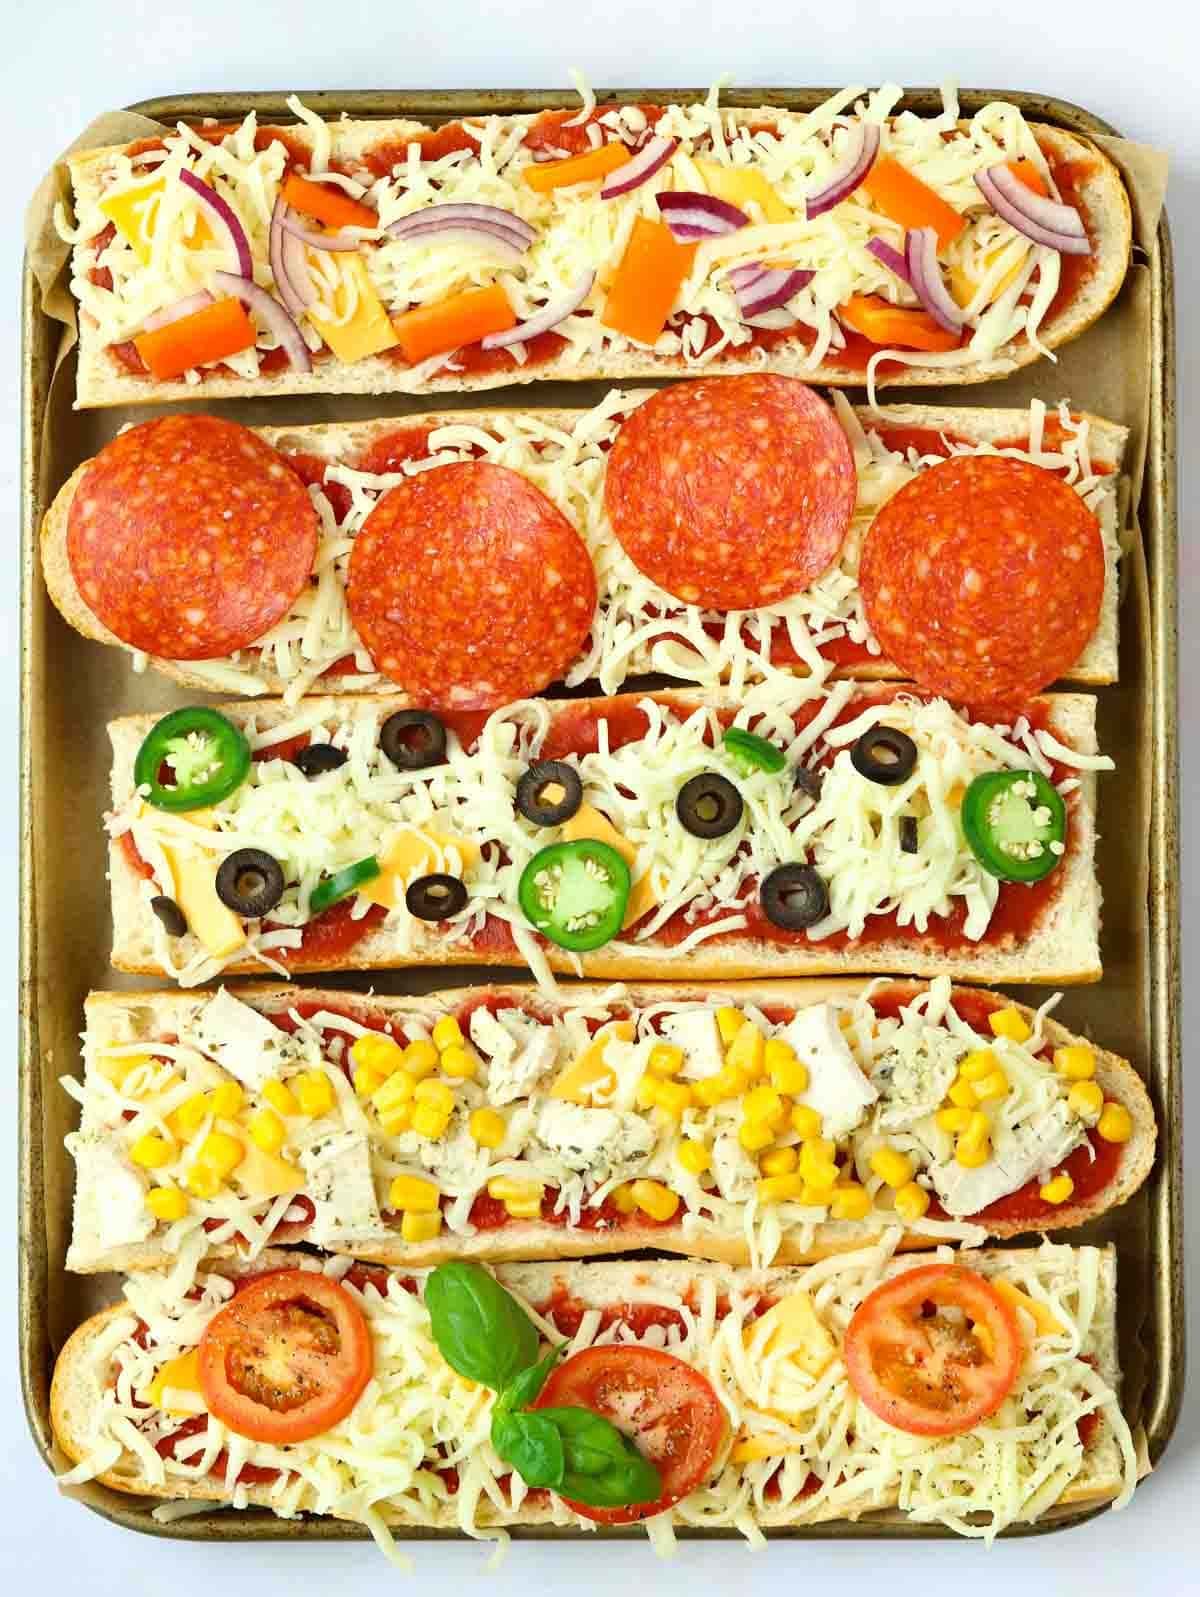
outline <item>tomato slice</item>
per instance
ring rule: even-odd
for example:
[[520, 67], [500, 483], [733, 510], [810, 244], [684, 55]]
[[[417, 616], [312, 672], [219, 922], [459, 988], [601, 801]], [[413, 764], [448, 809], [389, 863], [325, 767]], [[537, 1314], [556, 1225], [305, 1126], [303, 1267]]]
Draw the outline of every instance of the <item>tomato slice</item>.
[[199, 1377], [209, 1412], [239, 1434], [256, 1441], [280, 1443], [300, 1442], [330, 1429], [351, 1410], [373, 1372], [373, 1350], [367, 1322], [351, 1295], [339, 1284], [318, 1273], [295, 1269], [270, 1272], [251, 1281], [208, 1323], [199, 1343]]
[[888, 1424], [917, 1436], [945, 1436], [966, 1432], [995, 1412], [1014, 1385], [1022, 1358], [1022, 1344], [1015, 1312], [979, 1273], [957, 1264], [935, 1264], [910, 1270], [874, 1290], [860, 1305], [847, 1328], [843, 1352], [850, 1382], [865, 1406]]
[[534, 1407], [580, 1406], [600, 1414], [619, 1428], [659, 1470], [664, 1491], [657, 1501], [602, 1509], [568, 1500], [569, 1506], [585, 1518], [608, 1525], [633, 1523], [667, 1510], [708, 1479], [727, 1433], [726, 1415], [710, 1382], [699, 1371], [677, 1357], [657, 1349], [628, 1345], [591, 1347], [567, 1359], [551, 1373]]

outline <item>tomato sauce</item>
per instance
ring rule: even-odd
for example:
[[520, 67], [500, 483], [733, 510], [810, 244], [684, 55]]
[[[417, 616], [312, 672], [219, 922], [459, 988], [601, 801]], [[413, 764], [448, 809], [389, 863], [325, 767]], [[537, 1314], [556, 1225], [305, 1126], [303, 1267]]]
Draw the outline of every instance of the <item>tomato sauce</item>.
[[383, 475], [397, 472], [407, 462], [424, 458], [429, 454], [429, 439], [433, 429], [425, 426], [407, 426], [383, 435], [370, 445], [354, 465], [354, 469], [368, 474]]
[[298, 753], [309, 746], [311, 742], [311, 734], [303, 733], [275, 744], [256, 749], [252, 753], [252, 761], [257, 762], [273, 759], [293, 761]]
[[478, 153], [479, 140], [470, 133], [461, 121], [455, 121], [405, 140], [384, 140], [364, 151], [361, 162], [377, 177], [390, 177], [395, 167], [407, 163], [409, 149], [413, 143], [420, 145], [422, 160], [435, 161], [460, 151]]
[[305, 485], [319, 487], [329, 502], [337, 522], [343, 522], [352, 502], [350, 491], [340, 483], [324, 481], [328, 466], [333, 463], [318, 456], [300, 451], [287, 451], [283, 458]]
[[[579, 111], [569, 109], [542, 112], [529, 128], [523, 141], [525, 147], [536, 152], [565, 152], [569, 155], [583, 153], [592, 148], [587, 129], [603, 116], [619, 108], [614, 102], [596, 106], [585, 119], [570, 126], [564, 125], [579, 117]], [[647, 122], [647, 133], [651, 132], [665, 113], [665, 107], [647, 104], [639, 104]], [[602, 130], [608, 142], [610, 130], [606, 128]]]
[[[1088, 256], [1061, 254], [1060, 259], [1060, 277], [1059, 286], [1044, 319], [1044, 325], [1051, 325], [1079, 295], [1098, 269], [1098, 261], [1095, 228], [1088, 231], [1094, 252]], [[1049, 150], [1043, 150], [1063, 203], [1076, 209], [1087, 226], [1088, 212], [1083, 202], [1082, 188], [1098, 171], [1097, 161], [1090, 157], [1067, 161], [1057, 161]]]
[[[670, 1307], [648, 1303], [619, 1303], [600, 1310], [600, 1330], [605, 1330], [618, 1323], [627, 1326], [641, 1339], [651, 1327], [676, 1328], [682, 1333], [685, 1329], [685, 1319], [680, 1311]], [[573, 1339], [590, 1308], [560, 1286], [552, 1296], [538, 1311], [544, 1317], [551, 1320], [562, 1335]]]
[[[155, 1445], [155, 1449], [163, 1459], [176, 1459], [176, 1444], [207, 1429], [209, 1417], [205, 1414], [190, 1417], [169, 1435], [161, 1438]], [[247, 1486], [268, 1485], [277, 1480], [281, 1472], [275, 1468], [244, 1464], [237, 1477], [238, 1484]], [[228, 1464], [228, 1453], [223, 1448], [217, 1455], [209, 1472], [209, 1479], [224, 1479]], [[194, 1462], [194, 1458], [178, 1462]]]
[[[388, 913], [382, 905], [372, 904], [364, 915], [356, 919], [352, 915], [357, 896], [351, 895], [309, 921], [301, 928], [302, 942], [298, 949], [282, 948], [273, 951], [273, 957], [286, 966], [301, 959], [308, 963], [327, 967], [334, 966], [346, 960], [354, 948], [371, 932], [380, 926]], [[266, 929], [279, 929], [272, 923], [267, 923]]]

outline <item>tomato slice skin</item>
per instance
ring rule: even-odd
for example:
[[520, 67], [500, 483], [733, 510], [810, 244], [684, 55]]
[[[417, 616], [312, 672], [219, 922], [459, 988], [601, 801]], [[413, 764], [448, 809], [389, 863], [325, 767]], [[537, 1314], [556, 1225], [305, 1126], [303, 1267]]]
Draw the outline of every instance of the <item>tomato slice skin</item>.
[[622, 1343], [588, 1348], [567, 1359], [552, 1372], [533, 1407], [583, 1406], [610, 1420], [632, 1440], [660, 1472], [664, 1492], [656, 1501], [603, 1509], [565, 1499], [575, 1512], [602, 1525], [632, 1524], [668, 1510], [708, 1479], [728, 1434], [727, 1418], [713, 1387], [703, 1374], [678, 1357], [657, 1349]]
[[872, 1413], [897, 1429], [919, 1436], [945, 1436], [966, 1433], [998, 1410], [1016, 1382], [1024, 1352], [1015, 1312], [978, 1272], [957, 1264], [934, 1264], [910, 1270], [878, 1287], [859, 1305], [847, 1330], [843, 1351], [848, 1377], [860, 1400]]
[[294, 1269], [268, 1272], [247, 1283], [206, 1326], [199, 1343], [199, 1376], [208, 1411], [232, 1430], [252, 1440], [280, 1444], [302, 1441], [329, 1430], [350, 1412], [373, 1372], [373, 1347], [365, 1316], [349, 1293], [335, 1281], [315, 1272]]

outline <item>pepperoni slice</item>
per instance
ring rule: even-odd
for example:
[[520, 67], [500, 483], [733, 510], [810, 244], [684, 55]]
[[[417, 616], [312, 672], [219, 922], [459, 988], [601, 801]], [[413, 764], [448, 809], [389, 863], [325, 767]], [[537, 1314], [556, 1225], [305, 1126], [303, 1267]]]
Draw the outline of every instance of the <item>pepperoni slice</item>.
[[1099, 622], [1105, 579], [1105, 558], [1099, 523], [1075, 491], [1055, 475], [1030, 463], [1004, 457], [963, 455], [922, 472], [883, 506], [866, 536], [858, 574], [866, 617], [886, 656], [923, 687], [956, 700], [997, 706], [1020, 705], [1073, 667]]
[[347, 595], [352, 620], [376, 666], [421, 703], [433, 708], [487, 710], [536, 693], [564, 673], [580, 653], [596, 608], [596, 578], [588, 550], [572, 524], [532, 483], [515, 471], [483, 461], [468, 461], [431, 469], [412, 476], [386, 494], [367, 517], [351, 553]]
[[107, 444], [89, 465], [75, 493], [69, 514], [67, 559], [87, 608], [121, 641], [160, 658], [186, 660], [224, 657], [255, 642], [286, 617], [310, 579], [318, 546], [319, 521], [303, 483], [274, 449], [240, 424], [204, 415], [176, 415], [139, 424]]
[[611, 450], [605, 484], [606, 508], [616, 536], [638, 569], [669, 593], [687, 602], [716, 610], [757, 609], [804, 590], [837, 559], [856, 505], [857, 481], [851, 446], [829, 406], [801, 382], [782, 376], [756, 374], [683, 383], [657, 393], [624, 422]]

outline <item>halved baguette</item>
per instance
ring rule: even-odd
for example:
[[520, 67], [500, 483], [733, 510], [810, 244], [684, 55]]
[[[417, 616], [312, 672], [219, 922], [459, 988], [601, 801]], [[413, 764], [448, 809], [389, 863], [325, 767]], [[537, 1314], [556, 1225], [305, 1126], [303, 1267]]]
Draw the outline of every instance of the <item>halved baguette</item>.
[[[1028, 938], [942, 950], [917, 934], [833, 949], [811, 941], [786, 946], [740, 935], [703, 942], [683, 955], [663, 943], [617, 940], [593, 952], [575, 955], [549, 943], [544, 951], [552, 971], [617, 980], [674, 979], [684, 967], [691, 978], [708, 980], [878, 972], [929, 976], [942, 974], [989, 983], [1032, 982], [1062, 985], [1099, 980], [1102, 972], [1099, 944], [1101, 890], [1095, 871], [1095, 774], [1081, 770], [1072, 821], [1073, 843], [1055, 877], [1057, 891]], [[387, 921], [363, 935], [348, 955], [305, 955], [303, 948], [289, 959], [291, 971], [387, 969], [418, 965], [513, 965], [511, 953], [448, 941], [423, 922], [412, 928], [412, 946], [405, 948]], [[109, 869], [114, 926], [112, 962], [116, 968], [141, 974], [165, 973], [154, 952], [154, 919], [143, 879], [134, 871], [118, 839], [110, 844]], [[141, 715], [114, 720], [108, 728], [113, 747], [112, 796], [117, 808], [133, 796], [133, 760], [157, 717]], [[1064, 694], [1037, 701], [1051, 705], [1055, 735], [1082, 754], [1096, 753], [1095, 701], [1090, 695]], [[309, 707], [333, 715], [382, 721], [406, 701], [371, 697], [317, 700]], [[275, 700], [223, 706], [223, 713], [237, 724], [252, 718], [260, 732], [288, 721], [295, 713]], [[717, 694], [672, 690], [651, 695], [658, 703], [673, 707], [726, 702]], [[888, 684], [865, 684], [854, 693], [863, 706], [895, 692]], [[249, 957], [224, 965], [229, 974], [262, 974], [263, 964]], [[619, 702], [571, 700], [571, 706]], [[190, 944], [181, 938], [178, 945], [185, 955]]]
[[[300, 453], [330, 462], [357, 461], [379, 439], [403, 427], [466, 424], [486, 430], [493, 415], [529, 414], [551, 427], [570, 431], [587, 411], [513, 406], [502, 410], [440, 411], [374, 420], [256, 428], [257, 434], [283, 454]], [[1117, 679], [1120, 526], [1117, 484], [1129, 431], [1126, 427], [1087, 413], [1090, 459], [1112, 478], [1112, 488], [1098, 509], [1106, 554], [1107, 576], [1098, 628], [1066, 680], [1097, 686]], [[41, 531], [41, 565], [51, 599], [65, 619], [85, 637], [137, 653], [112, 634], [88, 607], [78, 589], [68, 558], [68, 528], [73, 497], [90, 462], [83, 462], [58, 492], [44, 519]], [[916, 428], [943, 431], [974, 443], [1000, 443], [1029, 437], [1029, 411], [964, 407], [897, 405], [874, 410], [862, 405], [854, 410], [863, 429]], [[214, 680], [186, 662], [151, 657], [153, 668], [185, 686], [208, 691]], [[864, 680], [891, 680], [903, 676], [887, 659], [869, 658], [834, 673]], [[267, 665], [254, 664], [253, 675], [266, 693], [283, 693], [289, 684]], [[395, 685], [383, 678], [374, 692], [395, 693]]]
[[[584, 1309], [606, 1309], [655, 1291], [692, 1301], [702, 1285], [725, 1297], [734, 1291], [778, 1297], [796, 1289], [803, 1277], [797, 1270], [736, 1271], [725, 1265], [653, 1260], [561, 1266], [532, 1263], [501, 1265], [494, 1271], [501, 1282], [527, 1304], [544, 1304], [563, 1291]], [[51, 1418], [55, 1442], [73, 1464], [89, 1457], [101, 1414], [110, 1361], [105, 1344], [110, 1331], [128, 1311], [119, 1303], [92, 1316], [74, 1331], [57, 1358], [51, 1388]], [[1077, 1473], [1046, 1514], [1113, 1500], [1133, 1486], [1126, 1464], [1129, 1445], [1125, 1418], [1102, 1409]], [[1117, 1266], [1112, 1247], [1097, 1250], [1095, 1303], [1080, 1350], [1109, 1389], [1119, 1390], [1121, 1379], [1117, 1337]], [[801, 1497], [786, 1505], [762, 1497], [752, 1516], [760, 1528], [777, 1530], [882, 1512], [894, 1514], [900, 1507], [898, 1491], [867, 1492], [836, 1507]], [[129, 1495], [168, 1500], [227, 1500], [221, 1479], [150, 1481], [138, 1456], [129, 1450], [95, 1478], [104, 1485]], [[480, 1496], [473, 1524], [482, 1527], [550, 1524], [588, 1529], [557, 1500], [544, 1493], [526, 1499], [519, 1511], [497, 1509], [486, 1494]], [[453, 1497], [417, 1516], [383, 1497], [373, 1506], [388, 1526], [461, 1531]], [[1029, 1253], [990, 1250], [962, 1255], [962, 1263], [990, 1276], [1021, 1268]], [[272, 1507], [271, 1485], [238, 1486], [247, 1505]], [[294, 1265], [297, 1256], [277, 1251], [249, 1267], [255, 1272]], [[912, 1257], [884, 1266], [888, 1277], [923, 1263]], [[244, 1268], [231, 1262], [218, 1268], [234, 1276]], [[1078, 1272], [1084, 1249], [1069, 1256]], [[705, 1529], [725, 1521], [705, 1515]], [[685, 1512], [676, 1514], [676, 1525], [687, 1528]], [[1126, 1435], [1119, 1439], [1113, 1417]]]
[[[582, 359], [559, 356], [538, 364], [505, 366], [494, 372], [464, 374], [443, 368], [426, 377], [382, 355], [371, 356], [346, 365], [334, 359], [318, 362], [308, 374], [288, 369], [248, 381], [222, 368], [204, 368], [196, 385], [178, 381], [159, 382], [130, 372], [98, 341], [94, 319], [81, 312], [76, 408], [135, 403], [168, 403], [182, 400], [315, 393], [463, 392], [542, 380], [621, 380], [679, 376], [699, 368], [681, 358], [631, 344]], [[1116, 297], [1126, 273], [1131, 244], [1131, 207], [1117, 167], [1091, 140], [1040, 122], [1030, 127], [1042, 148], [1059, 163], [1086, 162], [1088, 170], [1079, 188], [1080, 205], [1095, 248], [1095, 264], [1072, 295], [1042, 323], [1041, 344], [1051, 351], [1086, 330]], [[1039, 359], [1039, 350], [1021, 336], [975, 364], [957, 366], [884, 364], [876, 382], [896, 386], [964, 384], [1001, 376]], [[375, 121], [330, 121], [331, 159], [353, 169], [373, 144], [415, 139], [429, 128], [411, 120]], [[834, 354], [812, 370], [803, 349], [777, 344], [767, 354], [770, 370], [837, 386], [859, 387], [865, 379], [861, 365], [839, 363]], [[68, 164], [76, 196], [83, 201], [97, 198], [118, 147], [103, 147], [74, 156]], [[802, 121], [805, 114], [765, 107], [726, 112], [736, 125], [784, 126]], [[762, 351], [747, 349], [722, 356], [718, 369], [727, 373], [762, 370]], [[312, 132], [303, 124], [286, 130], [298, 145], [312, 149]], [[536, 120], [529, 114], [501, 119], [513, 128]]]
[[[391, 1239], [338, 1247], [356, 1257], [395, 1266], [426, 1267], [454, 1257], [485, 1262], [567, 1259], [652, 1249], [740, 1266], [752, 1263], [747, 1237], [683, 1215], [667, 1225], [627, 1223], [615, 1231], [519, 1220], [465, 1237], [445, 1229], [432, 1243], [408, 1243], [396, 1232]], [[1086, 1200], [1063, 1205], [1048, 1223], [1001, 1219], [982, 1222], [988, 1235], [1003, 1239], [1048, 1229], [1059, 1231], [1086, 1224], [1127, 1201], [1142, 1186], [1154, 1162], [1156, 1118], [1146, 1089], [1133, 1066], [1118, 1055], [1095, 1045], [1096, 1081], [1106, 1096], [1126, 1106], [1134, 1123], [1113, 1184]], [[183, 1034], [189, 1020], [211, 995], [168, 991], [131, 994], [93, 991], [85, 1004], [85, 1048], [92, 1059], [114, 1045], [147, 1044]], [[287, 1013], [301, 999], [362, 1020], [411, 1016], [429, 1025], [480, 993], [476, 989], [461, 989], [404, 997], [250, 983], [237, 989], [237, 997], [267, 1015]], [[76, 1188], [74, 1236], [67, 1260], [68, 1269], [84, 1273], [162, 1268], [173, 1262], [160, 1236], [128, 1247], [100, 1251], [81, 1242], [90, 1232], [97, 1193], [81, 1185]], [[730, 983], [721, 988], [721, 1002], [769, 1009], [851, 999], [876, 983], [860, 978]], [[797, 1264], [855, 1250], [879, 1240], [889, 1226], [878, 1221], [830, 1221], [817, 1225], [811, 1240], [785, 1230], [774, 1263]], [[481, 992], [517, 1004], [535, 998], [535, 1010], [548, 1018], [585, 1003], [613, 1004], [612, 988], [584, 982], [563, 988], [555, 998], [536, 993], [527, 986], [490, 986]], [[624, 988], [618, 1002], [634, 1010], [669, 1001], [696, 1003], [711, 998], [710, 988], [686, 982]], [[1042, 1024], [1047, 1043], [1056, 1048], [1083, 1040], [1049, 1017]], [[876, 985], [908, 1003], [925, 985], [903, 979]], [[907, 1231], [898, 1245], [902, 1249], [930, 1248], [940, 1236], [919, 1229]], [[214, 1250], [214, 1257], [231, 1257], [236, 1249], [229, 1245]], [[1030, 1023], [1034, 1012], [1024, 1005], [1015, 1005]]]

